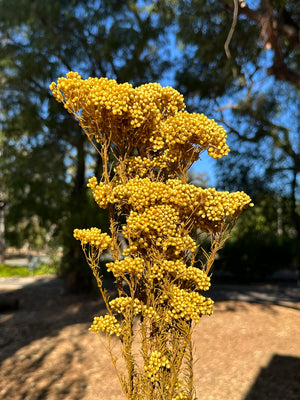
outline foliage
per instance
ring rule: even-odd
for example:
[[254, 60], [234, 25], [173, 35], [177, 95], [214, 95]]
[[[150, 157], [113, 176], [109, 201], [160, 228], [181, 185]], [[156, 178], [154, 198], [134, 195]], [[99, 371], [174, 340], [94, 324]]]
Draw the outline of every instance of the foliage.
[[216, 264], [216, 271], [220, 271], [231, 274], [231, 279], [240, 282], [247, 283], [267, 281], [275, 272], [281, 269], [294, 269], [297, 261], [297, 232], [293, 225], [293, 216], [291, 213], [291, 202], [290, 198], [263, 191], [264, 192], [257, 193], [254, 199], [255, 203], [255, 208], [250, 212], [246, 211], [239, 219], [228, 240], [221, 252]]
[[[99, 207], [108, 209], [110, 226], [109, 232], [104, 232], [97, 227], [74, 230], [74, 237], [80, 242], [87, 261], [94, 275], [107, 309], [107, 315], [95, 317], [90, 330], [96, 333], [103, 332], [107, 334], [110, 353], [126, 399], [194, 400], [193, 372], [192, 323], [198, 323], [202, 316], [213, 314], [213, 301], [201, 294], [210, 288], [209, 273], [217, 252], [222, 246], [242, 210], [253, 205], [248, 195], [243, 192], [217, 192], [214, 188], [204, 189], [188, 183], [188, 169], [204, 150], [215, 159], [221, 158], [228, 153], [225, 130], [202, 114], [187, 113], [181, 94], [172, 88], [155, 83], [144, 84], [135, 88], [130, 83], [118, 84], [115, 80], [93, 78], [83, 79], [77, 72], [68, 72], [66, 78], [60, 78], [49, 86], [54, 96], [76, 119], [91, 143], [101, 155], [103, 172], [100, 179], [92, 177], [88, 184]], [[114, 275], [118, 296], [111, 301], [103, 287], [103, 279], [100, 267], [101, 254], [108, 248], [114, 260], [106, 264], [106, 269]], [[110, 342], [110, 335], [119, 336], [126, 374], [119, 367]], [[133, 346], [138, 335], [141, 339], [140, 344], [141, 362], [137, 356]], [[204, 256], [201, 268], [197, 268], [196, 257], [197, 251]], [[200, 246], [207, 237], [210, 241], [209, 251], [205, 250]], [[120, 239], [127, 244], [121, 249]]]
[[0, 275], [1, 277], [20, 276], [28, 276], [30, 275], [30, 271], [25, 267], [15, 266], [11, 265], [1, 264], [0, 267]]
[[[247, 184], [253, 195], [258, 191], [253, 187], [257, 184], [262, 188], [291, 198], [291, 210], [294, 214], [295, 229], [300, 233], [299, 216], [296, 210], [296, 204], [299, 199], [299, 106], [300, 68], [299, 53], [300, 11], [298, 2], [290, 1], [233, 2], [220, 0], [216, 3], [208, 1], [182, 1], [178, 0], [176, 12], [178, 16], [177, 39], [183, 44], [176, 74], [176, 80], [179, 87], [190, 99], [190, 106], [197, 110], [201, 106], [206, 106], [216, 117], [229, 131], [229, 144], [232, 149], [229, 162], [221, 162], [217, 168], [219, 188], [226, 187], [236, 181], [235, 187]], [[236, 20], [233, 14], [234, 4], [238, 4]], [[232, 36], [228, 36], [232, 27]], [[214, 43], [213, 50], [210, 43]]]
[[[86, 226], [90, 206], [81, 212], [86, 215], [81, 218], [79, 210], [82, 202], [88, 201], [85, 186], [87, 174], [93, 169], [101, 177], [100, 158], [90, 149], [73, 119], [63, 114], [59, 106], [53, 101], [47, 88], [49, 81], [71, 69], [78, 70], [84, 76], [108, 76], [120, 82], [130, 81], [135, 84], [156, 80], [167, 82], [175, 78], [174, 85], [186, 95], [189, 111], [204, 110], [209, 117], [213, 116], [229, 130], [228, 140], [231, 150], [227, 163], [220, 162], [216, 167], [219, 189], [242, 187], [254, 196], [258, 188], [291, 198], [290, 211], [294, 215], [291, 223], [300, 238], [299, 187], [299, 41], [300, 14], [298, 1], [264, 1], [252, 2], [221, 0], [216, 2], [211, 0], [105, 1], [88, 0], [60, 1], [16, 0], [12, 2], [0, 1], [0, 28], [2, 56], [0, 66], [1, 89], [0, 144], [0, 190], [5, 192], [8, 205], [6, 209], [7, 243], [19, 245], [28, 239], [38, 247], [46, 243], [63, 244], [64, 252], [62, 275], [73, 275], [71, 281], [88, 283], [88, 275], [83, 276], [82, 260], [68, 234], [73, 227], [71, 215], [77, 214], [78, 226]], [[238, 5], [236, 22], [234, 16], [234, 4]], [[228, 40], [231, 26], [233, 36]]]
[[220, 258], [216, 264], [216, 270], [231, 274], [231, 280], [240, 283], [246, 283], [265, 282], [269, 281], [273, 274], [280, 270], [287, 269], [291, 269], [296, 258], [296, 244], [295, 239], [284, 238], [273, 236], [269, 236], [265, 237], [259, 230], [250, 235], [242, 236], [236, 241], [228, 241], [224, 247], [220, 254]]
[[[53, 78], [75, 68], [86, 76], [109, 76], [121, 82], [130, 80], [137, 83], [159, 78], [170, 65], [168, 51], [159, 52], [165, 36], [154, 15], [137, 1], [88, 0], [61, 1], [17, 0], [12, 2], [0, 1], [0, 18], [1, 56], [0, 71], [1, 85], [0, 150], [1, 154], [0, 169], [1, 189], [5, 194], [8, 205], [6, 211], [6, 240], [11, 245], [18, 246], [28, 240], [33, 246], [64, 245], [64, 254], [61, 272], [64, 276], [72, 275], [68, 281], [74, 283], [74, 289], [79, 289], [82, 282], [88, 287], [88, 275], [84, 271], [80, 257], [69, 234], [73, 221], [80, 227], [93, 218], [91, 206], [81, 210], [79, 206], [87, 201], [86, 184], [86, 172], [95, 169], [101, 174], [100, 159], [93, 150], [86, 146], [86, 139], [73, 119], [65, 115], [49, 93], [48, 86]], [[97, 210], [98, 219], [106, 219], [104, 214]]]
[[[298, 238], [298, 266], [300, 261], [300, 234], [299, 191], [300, 155], [299, 151], [300, 69], [300, 10], [298, 1], [261, 1], [253, 2], [220, 0], [216, 2], [208, 1], [179, 1], [165, 1], [173, 6], [177, 41], [180, 46], [176, 71], [176, 81], [179, 88], [189, 98], [188, 105], [195, 111], [206, 108], [208, 116], [213, 115], [228, 131], [228, 143], [231, 149], [230, 156], [216, 165], [217, 181], [217, 188], [235, 190], [239, 187], [243, 187], [254, 197], [260, 192], [273, 193], [275, 198], [289, 198], [287, 213], [289, 217], [290, 230], [295, 231]], [[285, 239], [293, 241], [296, 239], [287, 235]], [[243, 248], [247, 235], [244, 241], [240, 243]], [[252, 229], [247, 232], [250, 238]], [[272, 224], [276, 224], [276, 215]], [[254, 202], [259, 206], [259, 199]]]
[[[299, 45], [300, 10], [298, 1], [265, 1], [249, 2], [222, 0], [217, 2], [204, 0], [192, 1], [180, 0], [176, 1], [165, 1], [164, 3], [173, 3], [173, 17], [178, 23], [177, 36], [180, 41], [184, 56], [177, 73], [178, 80], [188, 93], [196, 95], [200, 94], [208, 98], [216, 99], [225, 93], [233, 95], [245, 88], [250, 80], [254, 78], [254, 74], [267, 69], [266, 73], [279, 81], [287, 82], [299, 89], [300, 85], [299, 64]], [[266, 61], [265, 65], [261, 61]]]
[[57, 271], [55, 267], [51, 265], [45, 264], [43, 264], [38, 268], [33, 271], [33, 273], [26, 267], [21, 267], [16, 265], [0, 264], [0, 277], [22, 276], [38, 275], [51, 274], [56, 274]]
[[52, 264], [50, 265], [42, 263], [38, 268], [33, 271], [33, 275], [37, 275], [52, 274], [56, 275], [57, 273], [57, 267], [54, 263], [52, 266]]

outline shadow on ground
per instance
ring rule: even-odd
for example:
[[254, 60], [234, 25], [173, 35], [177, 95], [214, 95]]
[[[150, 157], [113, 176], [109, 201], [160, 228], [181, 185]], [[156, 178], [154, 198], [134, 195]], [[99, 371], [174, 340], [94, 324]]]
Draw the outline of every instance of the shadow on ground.
[[19, 289], [5, 291], [5, 296], [18, 301], [19, 305], [19, 309], [0, 314], [0, 363], [7, 358], [11, 357], [18, 350], [34, 341], [44, 337], [55, 336], [65, 327], [71, 325], [85, 323], [88, 325], [92, 322], [94, 316], [103, 313], [105, 309], [103, 301], [96, 295], [65, 295], [63, 292], [62, 282], [58, 279], [40, 279]]
[[262, 305], [263, 307], [267, 307], [270, 305], [276, 305], [294, 309], [300, 310], [300, 288], [295, 285], [268, 285], [264, 284], [260, 285], [236, 285], [232, 284], [224, 285], [212, 283], [212, 287], [207, 294], [216, 301], [227, 301], [231, 300], [236, 301], [243, 301]]
[[[104, 312], [105, 308], [100, 295], [64, 295], [62, 281], [54, 277], [37, 278], [37, 279], [19, 289], [13, 287], [5, 292], [5, 296], [12, 299], [17, 299], [19, 303], [19, 309], [5, 314], [0, 314], [0, 362], [14, 354], [17, 350], [33, 341], [46, 336], [56, 336], [64, 327], [80, 323], [90, 324], [94, 316]], [[237, 308], [240, 301], [259, 303], [263, 308], [272, 305], [278, 305], [300, 310], [300, 292], [298, 287], [257, 286], [237, 285], [218, 285], [213, 285], [207, 295], [213, 298], [216, 302], [221, 301], [234, 300], [235, 304], [230, 301], [230, 311], [235, 311], [234, 304]], [[114, 295], [112, 282], [105, 282], [107, 288], [112, 297]]]
[[257, 378], [244, 400], [281, 400], [285, 399], [294, 400], [299, 400], [300, 392], [300, 357], [295, 357], [275, 354], [272, 358], [266, 368], [262, 368]]
[[[37, 279], [24, 287], [6, 287], [5, 295], [19, 300], [19, 309], [6, 313], [0, 314], [0, 364], [6, 368], [2, 369], [4, 384], [0, 388], [0, 400], [12, 399], [49, 400], [81, 400], [87, 392], [90, 369], [90, 360], [82, 349], [87, 347], [89, 342], [86, 332], [94, 316], [106, 311], [99, 296], [67, 295], [63, 293], [62, 283], [59, 279], [46, 277]], [[299, 383], [300, 359], [294, 357], [274, 355], [268, 366], [263, 369], [244, 400], [280, 400], [284, 399], [297, 400], [293, 393], [299, 393]], [[218, 302], [224, 302], [225, 311], [240, 312], [239, 307], [247, 307], [244, 301], [256, 303], [263, 307], [269, 307], [273, 304], [300, 310], [299, 289], [286, 287], [247, 286], [227, 285], [214, 285], [208, 295]], [[107, 287], [113, 297], [110, 283]], [[271, 388], [265, 393], [265, 386]]]

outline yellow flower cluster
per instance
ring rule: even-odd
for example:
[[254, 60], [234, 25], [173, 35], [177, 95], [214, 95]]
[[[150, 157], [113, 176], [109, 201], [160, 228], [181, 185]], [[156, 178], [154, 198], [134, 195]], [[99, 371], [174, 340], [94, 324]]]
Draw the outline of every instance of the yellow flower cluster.
[[162, 119], [174, 114], [185, 108], [183, 96], [173, 88], [169, 87], [162, 88], [159, 83], [150, 83], [134, 88], [130, 83], [119, 84], [114, 80], [106, 78], [89, 78], [83, 81], [77, 72], [69, 72], [66, 77], [59, 78], [57, 84], [53, 81], [49, 87], [57, 101], [63, 102], [66, 109], [77, 117], [82, 127], [91, 139], [95, 137], [98, 142], [102, 142], [109, 137], [115, 145], [122, 146], [126, 140], [133, 147], [146, 143], [158, 128]]
[[129, 177], [135, 177], [133, 176], [137, 175], [140, 177], [144, 177], [147, 173], [149, 171], [154, 167], [154, 161], [146, 157], [135, 156], [137, 157], [131, 156], [133, 157], [129, 157], [126, 161], [126, 173], [127, 173]]
[[106, 265], [108, 272], [112, 272], [115, 277], [118, 277], [123, 276], [126, 274], [130, 274], [134, 276], [138, 279], [140, 279], [142, 275], [144, 268], [144, 261], [143, 259], [138, 257], [134, 258], [130, 257], [125, 257], [122, 261], [117, 260], [114, 262], [107, 263]]
[[98, 185], [97, 178], [95, 177], [91, 177], [88, 182], [87, 187], [91, 188], [93, 193], [93, 196], [97, 204], [102, 208], [106, 208], [109, 203], [114, 203], [115, 201], [112, 190], [112, 185], [101, 182]]
[[94, 138], [99, 142], [109, 141], [124, 151], [126, 146], [131, 150], [136, 147], [143, 148], [144, 154], [136, 164], [132, 159], [129, 169], [129, 176], [134, 169], [141, 176], [145, 175], [150, 158], [153, 167], [169, 169], [177, 171], [195, 161], [203, 150], [207, 150], [209, 155], [215, 158], [220, 158], [228, 154], [229, 149], [226, 143], [226, 131], [214, 121], [209, 119], [202, 114], [184, 112], [185, 106], [182, 95], [171, 87], [163, 87], [157, 83], [149, 83], [135, 88], [129, 83], [119, 84], [114, 80], [110, 80], [106, 78], [90, 78], [83, 80], [77, 72], [69, 72], [66, 77], [59, 78], [57, 84], [53, 81], [49, 87], [57, 101], [63, 102], [66, 109], [77, 117], [80, 124], [90, 139]]
[[127, 296], [129, 297], [118, 297], [114, 299], [109, 302], [111, 308], [115, 310], [119, 313], [124, 313], [124, 311], [129, 310], [127, 309], [133, 310], [133, 315], [135, 315], [139, 314], [142, 310], [142, 305], [140, 301], [136, 298], [132, 299], [134, 298]]
[[131, 296], [126, 296], [122, 297], [118, 297], [114, 299], [109, 302], [111, 308], [121, 314], [121, 313], [125, 313], [127, 311], [132, 311], [134, 316], [138, 315], [140, 312], [145, 317], [158, 320], [159, 317], [158, 314], [153, 307], [149, 306], [149, 307], [142, 303], [139, 299], [130, 297]]
[[198, 268], [190, 266], [188, 268], [183, 261], [179, 260], [163, 260], [160, 264], [154, 263], [151, 269], [150, 279], [154, 279], [161, 280], [165, 274], [169, 274], [177, 281], [187, 281], [194, 284], [196, 290], [200, 290], [205, 291], [209, 290], [210, 286], [210, 278], [205, 272]]
[[[177, 255], [182, 251], [189, 250], [193, 252], [196, 250], [196, 244], [192, 238], [187, 234], [183, 232], [180, 223], [178, 211], [173, 207], [169, 205], [157, 205], [146, 208], [144, 212], [139, 212], [131, 211], [127, 220], [127, 224], [123, 229], [124, 238], [137, 239], [134, 245], [138, 248], [144, 248], [149, 246], [149, 240], [157, 247], [161, 247], [163, 251], [167, 251], [168, 247], [172, 247]], [[147, 236], [147, 240], [143, 239]]]
[[151, 306], [142, 305], [142, 314], [145, 318], [146, 317], [150, 319], [153, 319], [157, 321], [160, 319], [160, 316], [158, 312]]
[[[167, 163], [164, 158], [164, 156], [158, 156], [150, 158], [138, 156], [134, 157], [135, 156], [129, 156], [125, 161], [125, 165], [126, 173], [129, 178], [133, 178], [137, 176], [141, 178], [146, 176], [150, 172], [151, 172], [155, 169], [159, 170], [167, 168]], [[114, 170], [117, 172], [117, 169]]]
[[[140, 86], [134, 89], [135, 95], [135, 106], [137, 123], [142, 124], [146, 122], [147, 116], [151, 119], [156, 115], [156, 121], [159, 123], [161, 119], [174, 115], [180, 110], [184, 109], [185, 107], [183, 96], [173, 88], [168, 86], [164, 87], [157, 83], [149, 83]], [[154, 131], [152, 128], [152, 135]]]
[[[232, 193], [226, 192], [220, 192], [213, 188], [204, 189], [188, 184], [183, 183], [178, 179], [171, 179], [166, 182], [166, 186], [170, 189], [169, 202], [176, 204], [185, 212], [184, 210], [193, 211], [193, 214], [205, 220], [212, 221], [223, 221], [226, 217], [230, 217], [234, 216], [248, 206], [252, 207], [253, 205], [249, 196], [242, 191]], [[202, 224], [200, 219], [197, 220], [200, 225], [206, 225], [204, 220]]]
[[169, 274], [174, 277], [183, 276], [184, 273], [187, 268], [185, 263], [183, 261], [179, 260], [168, 260], [164, 259], [158, 264], [159, 263], [154, 263], [151, 267], [151, 273], [149, 279], [156, 279], [159, 281], [167, 274]]
[[137, 177], [130, 180], [124, 185], [120, 185], [116, 186], [113, 190], [114, 195], [118, 200], [119, 204], [128, 204], [132, 206], [132, 208], [139, 212], [143, 211], [149, 207], [154, 205], [158, 203], [165, 204], [169, 204], [168, 197], [170, 194], [167, 187], [165, 183], [161, 182], [154, 182], [147, 178], [142, 178]]
[[161, 299], [161, 304], [163, 301], [168, 299], [170, 303], [170, 309], [168, 312], [169, 316], [173, 319], [178, 319], [193, 320], [197, 323], [202, 315], [211, 315], [213, 312], [213, 306], [214, 302], [209, 298], [207, 298], [195, 291], [190, 291], [183, 289], [178, 288], [176, 285], [173, 285], [171, 294], [169, 296], [164, 294]]
[[201, 290], [205, 291], [209, 290], [210, 286], [211, 286], [210, 282], [210, 278], [205, 274], [206, 273], [198, 268], [196, 268], [191, 266], [187, 268], [186, 268], [184, 272], [180, 275], [179, 276], [180, 279], [186, 281], [193, 282], [194, 285], [196, 290]]
[[180, 393], [176, 395], [176, 396], [171, 399], [173, 400], [188, 400], [189, 397], [187, 393], [183, 392], [180, 392]]
[[179, 216], [177, 211], [172, 206], [166, 205], [159, 205], [155, 206], [151, 206], [144, 211], [139, 213], [134, 211], [131, 211], [127, 220], [127, 226], [124, 227], [124, 236], [128, 238], [128, 234], [132, 237], [136, 237], [140, 236], [140, 233], [143, 232], [150, 233], [149, 237], [152, 239], [162, 238], [160, 237], [165, 236], [170, 237], [176, 234], [176, 225], [179, 220]]
[[151, 268], [151, 272], [149, 276], [149, 280], [152, 281], [155, 279], [158, 281], [162, 280], [165, 275], [166, 271], [166, 269], [162, 268], [162, 266], [156, 263], [154, 263]]
[[152, 181], [148, 178], [142, 178], [136, 177], [130, 180], [124, 185], [118, 185], [113, 188], [109, 185], [101, 183], [97, 184], [97, 179], [94, 177], [89, 180], [88, 186], [92, 189], [96, 201], [101, 207], [110, 203], [118, 203], [121, 205], [129, 204], [134, 209], [139, 212], [147, 209], [151, 206], [159, 204], [174, 205], [178, 206], [180, 211], [180, 217], [190, 217], [191, 213], [200, 218], [211, 221], [223, 221], [226, 217], [233, 216], [240, 212], [245, 208], [253, 205], [249, 196], [242, 191], [232, 193], [226, 192], [219, 192], [214, 188], [205, 189], [184, 183], [178, 179], [168, 179], [166, 183]]
[[188, 400], [190, 396], [189, 396], [187, 392], [183, 390], [184, 386], [183, 380], [179, 378], [175, 386], [176, 393], [177, 392], [179, 392], [176, 396], [171, 399], [173, 400]]
[[[97, 179], [94, 177], [89, 180], [88, 186], [92, 189], [95, 200], [99, 206], [105, 208], [110, 203], [117, 203], [121, 206], [130, 206], [131, 210], [123, 227], [123, 234], [129, 241], [129, 247], [123, 251], [123, 255], [136, 254], [143, 249], [147, 249], [151, 245], [164, 252], [171, 251], [176, 256], [187, 250], [195, 252], [197, 245], [185, 229], [185, 224], [189, 223], [205, 232], [211, 232], [218, 231], [222, 223], [229, 218], [234, 218], [245, 208], [252, 205], [250, 197], [243, 192], [230, 193], [217, 191], [213, 188], [205, 189], [182, 183], [179, 179], [170, 179], [166, 182], [154, 182], [147, 178], [135, 178], [130, 180], [124, 185], [119, 184], [114, 187], [110, 184], [106, 186], [102, 181], [98, 184]], [[116, 277], [126, 273], [135, 273], [139, 279], [143, 270], [142, 259], [124, 258], [126, 259], [107, 266]], [[92, 238], [92, 243], [101, 243], [103, 249], [109, 246], [102, 245], [102, 241]], [[90, 230], [83, 230], [86, 236]], [[85, 237], [87, 243], [90, 239]], [[203, 285], [199, 283], [201, 289]]]
[[242, 211], [247, 205], [252, 206], [250, 197], [243, 192], [236, 192], [232, 193], [226, 192], [218, 192], [215, 188], [205, 189], [205, 201], [202, 208], [200, 203], [199, 208], [197, 215], [212, 221], [220, 221], [229, 216], [234, 216], [238, 212]]
[[115, 334], [116, 336], [120, 336], [121, 334], [121, 327], [118, 321], [114, 316], [110, 315], [104, 315], [106, 316], [95, 317], [93, 321], [93, 323], [89, 329], [91, 331], [95, 333], [99, 333], [100, 331], [105, 332], [111, 335]]
[[75, 229], [74, 232], [74, 236], [76, 240], [80, 240], [81, 241], [81, 245], [85, 245], [88, 244], [96, 248], [101, 251], [107, 249], [110, 245], [112, 241], [111, 237], [106, 233], [101, 233], [101, 229], [93, 227], [94, 228], [86, 229]]
[[152, 351], [150, 355], [149, 359], [146, 365], [144, 365], [144, 370], [145, 368], [146, 375], [151, 381], [152, 382], [156, 381], [160, 378], [158, 376], [160, 368], [163, 368], [170, 369], [171, 367], [170, 363], [166, 356], [164, 355], [159, 351]]
[[196, 158], [193, 161], [198, 158], [200, 152], [207, 149], [210, 156], [216, 159], [227, 155], [229, 151], [229, 147], [226, 143], [226, 131], [213, 120], [211, 120], [202, 114], [184, 112], [180, 112], [162, 122], [161, 131], [164, 133], [162, 137], [155, 137], [150, 139], [154, 144], [154, 150], [160, 150], [167, 144], [167, 149], [168, 161], [174, 161], [177, 159], [183, 159], [183, 154], [187, 155], [192, 153], [194, 148], [196, 154]]
[[[202, 315], [212, 315], [214, 302], [200, 293], [210, 288], [210, 279], [204, 271], [195, 267], [196, 242], [192, 237], [205, 231], [212, 237], [212, 249], [217, 249], [223, 237], [224, 230], [230, 226], [241, 211], [252, 205], [250, 197], [243, 192], [218, 192], [215, 188], [204, 189], [185, 183], [187, 170], [204, 150], [211, 156], [215, 159], [228, 155], [225, 130], [214, 121], [201, 114], [186, 112], [182, 94], [170, 87], [163, 87], [157, 83], [149, 83], [135, 88], [129, 83], [120, 84], [107, 78], [90, 78], [83, 80], [77, 72], [69, 72], [66, 76], [51, 84], [50, 88], [54, 96], [77, 120], [102, 157], [104, 175], [99, 183], [95, 177], [90, 179], [87, 186], [92, 190], [95, 201], [102, 208], [109, 208], [112, 238], [97, 228], [74, 230], [74, 236], [83, 246], [90, 245], [88, 261], [94, 272], [96, 255], [111, 246], [115, 261], [106, 264], [107, 269], [117, 278], [119, 296], [111, 301], [97, 282], [108, 309], [109, 315], [95, 317], [89, 330], [122, 337], [124, 355], [131, 383], [139, 384], [132, 371], [132, 343], [126, 343], [126, 338], [131, 337], [134, 317], [141, 313], [141, 328], [144, 359], [144, 376], [152, 382], [160, 382], [174, 400], [186, 400], [192, 397], [190, 384], [182, 381], [178, 376], [185, 376], [184, 363], [193, 362], [187, 351], [180, 366], [173, 372], [169, 355], [187, 348], [190, 338], [190, 321], [197, 323]], [[121, 228], [128, 246], [122, 253], [124, 258], [120, 259], [117, 244]], [[128, 287], [120, 289], [119, 280], [128, 282]], [[159, 385], [153, 384], [154, 394]], [[114, 166], [114, 174], [111, 178], [111, 170]], [[121, 323], [116, 319], [120, 313]], [[111, 166], [112, 156], [115, 162]]]

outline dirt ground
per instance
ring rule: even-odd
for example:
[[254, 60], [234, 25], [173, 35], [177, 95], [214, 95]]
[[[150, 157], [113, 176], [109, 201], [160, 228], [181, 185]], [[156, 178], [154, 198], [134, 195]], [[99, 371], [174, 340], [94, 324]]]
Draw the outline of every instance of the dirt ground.
[[[60, 282], [52, 278], [33, 278], [27, 286], [11, 284], [6, 286], [0, 283], [1, 290], [8, 296], [19, 299], [19, 310], [0, 314], [0, 400], [124, 400], [116, 375], [105, 347], [105, 343], [96, 335], [87, 330], [94, 316], [100, 314], [103, 304], [95, 298], [63, 294]], [[300, 400], [300, 306], [295, 297], [279, 302], [276, 294], [272, 297], [256, 297], [242, 301], [243, 288], [240, 288], [240, 296], [231, 291], [231, 296], [220, 296], [220, 291], [216, 293], [215, 313], [210, 317], [203, 317], [195, 329], [194, 338], [197, 361], [195, 365], [195, 384], [199, 400]]]

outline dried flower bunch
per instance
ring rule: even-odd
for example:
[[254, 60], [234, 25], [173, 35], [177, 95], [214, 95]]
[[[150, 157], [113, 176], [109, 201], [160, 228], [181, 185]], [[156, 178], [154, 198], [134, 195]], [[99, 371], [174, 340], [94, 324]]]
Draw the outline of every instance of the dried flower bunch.
[[[117, 370], [124, 393], [127, 399], [160, 400], [196, 399], [193, 380], [192, 328], [202, 315], [210, 315], [213, 311], [213, 301], [202, 294], [210, 288], [209, 273], [216, 254], [226, 239], [239, 214], [246, 208], [253, 205], [249, 196], [242, 192], [232, 193], [200, 188], [187, 183], [187, 171], [205, 149], [212, 158], [221, 158], [229, 153], [225, 130], [214, 121], [201, 114], [186, 112], [182, 94], [170, 87], [162, 87], [157, 83], [149, 83], [135, 88], [129, 83], [121, 84], [106, 78], [89, 78], [84, 80], [75, 72], [71, 72], [50, 85], [53, 95], [75, 117], [93, 145], [102, 156], [103, 174], [101, 181], [92, 176], [88, 184], [99, 207], [108, 209], [110, 218], [110, 234], [104, 233], [98, 228], [76, 229], [73, 234], [81, 243], [84, 252], [96, 279], [107, 308], [107, 315], [95, 317], [90, 330], [96, 333], [105, 332], [107, 336], [116, 335], [120, 341], [127, 372]], [[99, 261], [102, 251], [110, 251], [114, 260], [105, 266], [115, 277], [118, 296], [111, 301], [103, 289]], [[203, 239], [210, 238], [211, 247], [209, 253], [202, 248]], [[122, 252], [119, 242], [120, 236], [126, 240], [127, 246]], [[113, 364], [117, 367], [117, 360], [111, 352]], [[138, 355], [137, 346], [141, 349]]]

